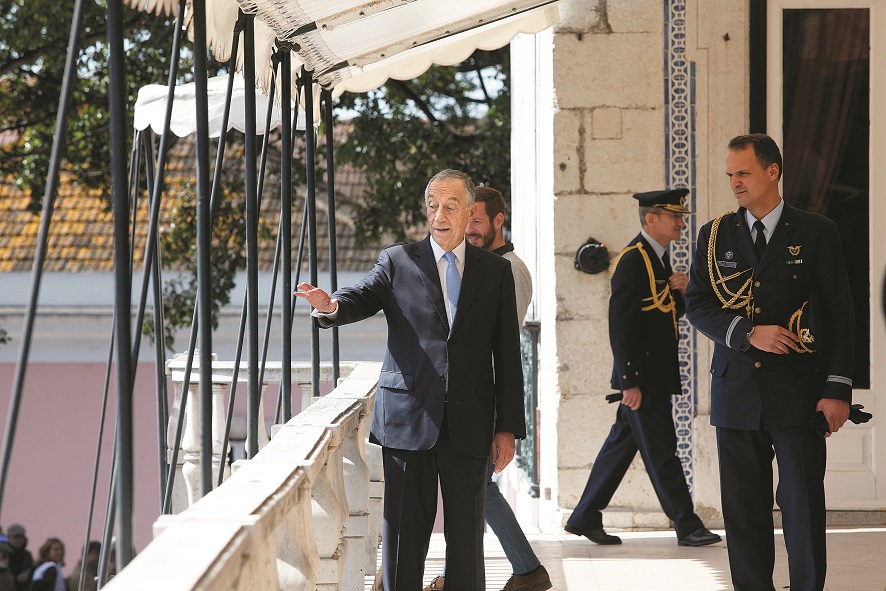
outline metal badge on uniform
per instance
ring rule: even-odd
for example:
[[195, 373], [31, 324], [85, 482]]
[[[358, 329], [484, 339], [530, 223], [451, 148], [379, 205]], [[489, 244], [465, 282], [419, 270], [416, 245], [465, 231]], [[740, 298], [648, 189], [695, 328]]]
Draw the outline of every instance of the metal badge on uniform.
[[788, 246], [789, 253], [793, 256], [797, 256], [799, 255], [801, 250], [801, 246]]
[[726, 261], [718, 260], [716, 264], [720, 267], [735, 268], [737, 267], [737, 262], [733, 261], [732, 260], [734, 256], [734, 252], [728, 249], [724, 254]]

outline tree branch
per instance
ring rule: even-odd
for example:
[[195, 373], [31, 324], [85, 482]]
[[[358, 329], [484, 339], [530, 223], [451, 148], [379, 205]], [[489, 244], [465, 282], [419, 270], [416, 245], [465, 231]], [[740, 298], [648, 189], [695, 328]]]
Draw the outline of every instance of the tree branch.
[[411, 86], [400, 80], [392, 79], [388, 83], [396, 86], [404, 92], [428, 118], [431, 121], [436, 124], [442, 123], [433, 112], [428, 104], [413, 90]]

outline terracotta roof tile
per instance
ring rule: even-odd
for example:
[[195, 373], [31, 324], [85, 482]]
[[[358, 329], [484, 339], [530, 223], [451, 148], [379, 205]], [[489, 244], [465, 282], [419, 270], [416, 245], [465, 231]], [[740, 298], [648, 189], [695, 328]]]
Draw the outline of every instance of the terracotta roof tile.
[[[63, 174], [55, 204], [44, 271], [70, 272], [93, 271], [109, 271], [113, 269], [113, 216], [108, 203], [101, 198], [99, 191], [88, 191], [71, 181], [69, 175]], [[39, 216], [28, 211], [29, 195], [21, 191], [10, 179], [0, 180], [0, 272], [29, 271], [32, 267], [40, 225]], [[340, 271], [360, 271], [369, 269], [377, 258], [378, 246], [359, 249], [355, 247], [353, 224], [348, 216], [348, 205], [362, 198], [362, 176], [354, 169], [336, 170], [337, 206], [341, 204], [336, 216], [337, 226], [338, 267]], [[167, 195], [178, 187], [196, 184], [193, 158], [194, 152], [193, 142], [186, 138], [177, 141], [171, 146], [165, 176]], [[279, 156], [268, 159], [268, 173], [265, 180], [260, 215], [275, 235], [280, 210], [279, 193]], [[328, 269], [328, 254], [324, 247], [328, 243], [325, 186], [317, 190], [318, 263], [321, 270]], [[134, 259], [140, 268], [149, 218], [147, 198], [139, 198]], [[275, 247], [274, 239], [266, 237], [260, 240], [259, 262], [262, 270], [272, 270]], [[293, 243], [298, 242], [305, 191], [301, 189], [295, 191], [293, 210]], [[225, 167], [243, 167], [243, 144], [229, 141]], [[166, 196], [161, 217], [172, 213], [175, 205]]]

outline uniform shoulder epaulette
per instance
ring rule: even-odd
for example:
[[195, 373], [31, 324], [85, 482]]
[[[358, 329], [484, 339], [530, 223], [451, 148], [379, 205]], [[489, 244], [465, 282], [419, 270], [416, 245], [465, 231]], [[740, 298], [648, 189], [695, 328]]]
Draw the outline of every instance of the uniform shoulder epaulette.
[[622, 258], [624, 256], [631, 251], [637, 250], [638, 251], [644, 251], [643, 243], [641, 241], [637, 241], [635, 244], [625, 247], [615, 258], [613, 262], [611, 267], [610, 276], [614, 275], [618, 265]]

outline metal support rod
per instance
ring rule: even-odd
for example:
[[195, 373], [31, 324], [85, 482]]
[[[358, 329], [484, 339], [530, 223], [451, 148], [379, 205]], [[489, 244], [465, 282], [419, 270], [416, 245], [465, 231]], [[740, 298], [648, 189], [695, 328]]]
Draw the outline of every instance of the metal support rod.
[[[312, 73], [303, 67], [302, 74], [305, 93], [306, 133], [306, 194], [308, 218], [308, 239], [309, 247], [308, 251], [310, 284], [316, 286], [318, 282], [317, 255], [316, 189], [315, 161], [316, 155], [316, 135], [314, 125], [313, 90]], [[310, 317], [311, 337], [312, 388], [312, 397], [319, 397], [320, 393], [319, 350], [319, 328], [316, 322]]]
[[21, 343], [18, 354], [14, 379], [10, 397], [2, 446], [2, 462], [0, 466], [0, 515], [2, 510], [6, 484], [21, 402], [39, 293], [42, 279], [43, 267], [47, 253], [49, 230], [57, 192], [62, 158], [66, 140], [66, 123], [70, 109], [72, 93], [77, 82], [76, 71], [80, 50], [80, 36], [86, 2], [82, 0], [75, 0], [63, 79], [59, 101], [50, 160], [42, 205], [41, 219], [32, 269], [29, 297], [21, 332]]
[[290, 305], [290, 299], [293, 292], [292, 275], [292, 254], [291, 250], [292, 234], [292, 154], [293, 150], [291, 116], [291, 53], [287, 50], [281, 54], [281, 165], [281, 202], [280, 233], [282, 253], [281, 312], [281, 340], [282, 376], [281, 380], [282, 422], [286, 424], [292, 415], [292, 377], [291, 373], [292, 351], [292, 309]]
[[[98, 575], [97, 588], [102, 588], [106, 583], [109, 577], [110, 547], [110, 543], [113, 538], [113, 524], [115, 520], [116, 510], [116, 505], [113, 501], [118, 480], [117, 457], [118, 456], [116, 442], [115, 443], [112, 453], [112, 467], [111, 476], [109, 484], [109, 493], [104, 526], [103, 540], [98, 569]], [[115, 564], [116, 569], [120, 571], [119, 560]]]
[[[159, 232], [150, 225], [146, 240], [146, 251], [152, 247], [154, 254], [145, 260], [146, 271], [143, 275], [143, 286], [150, 281], [152, 289], [154, 324], [154, 347], [157, 408], [159, 479], [160, 506], [162, 506], [167, 466], [166, 461], [166, 427], [168, 420], [168, 399], [167, 382], [164, 369], [166, 364], [161, 271], [159, 241]], [[152, 212], [159, 201], [163, 191], [157, 191], [153, 179], [155, 178], [153, 144], [154, 133], [149, 128], [144, 131], [145, 175], [148, 183], [149, 205]], [[138, 350], [134, 344], [140, 341], [142, 320], [134, 324], [133, 360], [138, 360]], [[141, 311], [146, 304], [147, 294], [144, 289], [139, 305]], [[143, 311], [138, 316], [143, 317]]]
[[[247, 255], [246, 259], [248, 344], [247, 357], [249, 370], [247, 386], [247, 437], [246, 448], [247, 458], [252, 458], [258, 453], [258, 427], [263, 421], [259, 414], [259, 404], [261, 393], [260, 385], [258, 381], [258, 364], [259, 360], [258, 347], [258, 260], [257, 229], [258, 225], [256, 151], [256, 104], [254, 92], [246, 91], [245, 96], [245, 182]], [[244, 59], [243, 72], [245, 89], [255, 88], [255, 64], [254, 17], [247, 14], [244, 32]]]
[[131, 273], [129, 239], [129, 210], [125, 152], [127, 132], [127, 98], [124, 65], [124, 46], [122, 0], [108, 0], [107, 5], [107, 22], [109, 54], [109, 88], [111, 147], [111, 181], [114, 218], [115, 266], [115, 308], [117, 407], [117, 445], [116, 468], [118, 478], [115, 493], [118, 568], [122, 569], [131, 561], [133, 549], [133, 451], [132, 380], [130, 299], [131, 295]]
[[206, 28], [206, 0], [193, 0], [194, 72], [196, 109], [197, 221], [197, 303], [200, 344], [199, 390], [200, 394], [200, 496], [207, 495], [212, 489], [212, 338], [211, 239], [212, 227], [209, 176], [209, 144], [207, 58], [208, 47]]
[[[334, 129], [333, 102], [331, 90], [326, 89], [321, 92], [325, 108], [327, 189], [328, 233], [328, 252], [330, 283], [330, 292], [334, 293], [338, 288], [337, 275], [337, 257], [335, 187], [334, 138], [333, 127]], [[332, 327], [332, 336], [333, 386], [337, 385], [340, 374], [340, 361], [339, 332], [338, 327]]]

